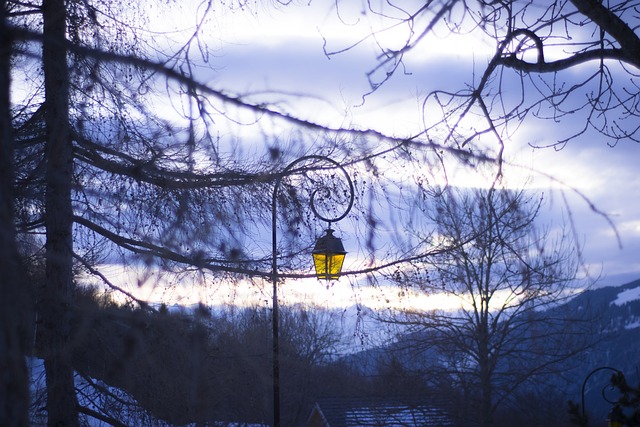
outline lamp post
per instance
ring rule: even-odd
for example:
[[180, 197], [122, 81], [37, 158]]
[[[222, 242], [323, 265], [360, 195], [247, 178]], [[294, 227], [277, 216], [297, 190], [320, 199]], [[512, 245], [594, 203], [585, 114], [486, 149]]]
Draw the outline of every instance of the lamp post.
[[[332, 217], [328, 217], [319, 213], [316, 207], [315, 200], [318, 190], [314, 190], [311, 195], [310, 206], [313, 213], [316, 217], [327, 222], [329, 226], [324, 236], [318, 239], [313, 252], [313, 256], [316, 275], [319, 279], [331, 280], [339, 277], [346, 253], [340, 239], [334, 236], [331, 227], [331, 223], [343, 219], [349, 212], [353, 205], [355, 195], [353, 183], [346, 171], [339, 163], [325, 156], [315, 155], [307, 155], [299, 158], [290, 163], [277, 178], [273, 189], [272, 204], [272, 277], [273, 292], [272, 297], [273, 308], [272, 315], [273, 351], [272, 355], [273, 369], [273, 427], [280, 427], [280, 387], [279, 358], [279, 319], [278, 298], [277, 229], [276, 225], [277, 217], [277, 198], [282, 179], [290, 174], [294, 167], [302, 163], [311, 161], [329, 163], [329, 169], [336, 169], [342, 173], [348, 185], [348, 200], [346, 208], [342, 214]], [[330, 194], [325, 194], [324, 197], [330, 197]]]
[[[608, 427], [624, 427], [624, 415], [618, 403], [614, 401], [609, 400], [605, 394], [606, 387], [614, 387], [610, 383], [608, 386], [604, 386], [602, 390], [602, 398], [608, 403], [614, 405], [607, 417], [607, 423]], [[582, 418], [585, 423], [587, 419], [585, 407], [585, 390], [588, 380], [596, 373], [604, 370], [608, 370], [614, 372], [614, 375], [624, 378], [623, 373], [618, 369], [606, 366], [602, 366], [594, 369], [586, 376], [583, 382], [581, 392], [581, 402]]]

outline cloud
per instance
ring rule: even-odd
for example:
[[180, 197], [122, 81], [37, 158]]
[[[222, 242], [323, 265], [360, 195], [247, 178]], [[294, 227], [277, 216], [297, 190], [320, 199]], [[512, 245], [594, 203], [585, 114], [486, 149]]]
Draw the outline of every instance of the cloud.
[[[212, 67], [198, 77], [216, 87], [252, 94], [250, 99], [279, 102], [282, 107], [300, 117], [331, 125], [350, 125], [362, 128], [374, 128], [396, 135], [412, 134], [422, 130], [423, 121], [438, 120], [437, 111], [421, 111], [421, 99], [433, 88], [462, 89], [482, 72], [495, 47], [485, 40], [455, 37], [439, 37], [427, 41], [405, 57], [405, 63], [388, 82], [363, 102], [362, 96], [372, 90], [366, 75], [377, 65], [376, 52], [367, 41], [344, 53], [327, 57], [323, 51], [323, 42], [334, 52], [350, 45], [365, 35], [371, 24], [361, 20], [358, 9], [341, 9], [340, 17], [320, 1], [272, 10], [252, 10], [250, 14], [234, 13], [221, 16], [216, 23], [225, 40], [211, 41], [217, 47], [212, 58]], [[562, 150], [547, 149], [533, 150], [530, 145], [550, 145], [582, 126], [584, 118], [571, 114], [558, 123], [530, 117], [507, 142], [505, 154], [510, 162], [520, 164], [523, 168], [506, 168], [510, 180], [524, 182], [539, 191], [545, 191], [555, 203], [552, 215], [556, 221], [561, 217], [562, 198], [559, 189], [567, 194], [577, 235], [584, 240], [586, 262], [608, 276], [635, 274], [640, 277], [637, 255], [640, 244], [637, 224], [640, 217], [640, 183], [636, 163], [640, 156], [640, 144], [621, 144], [611, 149], [598, 133], [587, 133], [566, 145]], [[512, 101], [521, 93], [504, 86], [506, 101]], [[589, 63], [579, 69], [566, 74], [567, 78], [589, 72]], [[535, 170], [554, 176], [555, 182], [536, 174]], [[594, 211], [589, 203], [608, 216], [612, 223]], [[579, 190], [586, 200], [571, 192], [571, 187]], [[616, 230], [623, 245], [620, 249]]]

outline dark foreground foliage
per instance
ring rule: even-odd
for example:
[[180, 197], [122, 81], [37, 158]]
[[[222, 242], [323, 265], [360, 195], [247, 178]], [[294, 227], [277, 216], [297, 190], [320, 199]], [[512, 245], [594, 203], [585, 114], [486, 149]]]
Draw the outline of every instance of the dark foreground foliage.
[[[78, 375], [105, 385], [104, 393], [109, 393], [109, 387], [118, 388], [133, 397], [141, 407], [157, 418], [176, 425], [191, 423], [219, 422], [270, 423], [272, 404], [270, 311], [262, 309], [240, 309], [236, 312], [212, 315], [205, 306], [191, 311], [170, 311], [163, 307], [158, 310], [142, 309], [118, 305], [92, 292], [82, 292], [72, 306], [73, 344], [71, 350], [74, 368]], [[368, 388], [364, 378], [360, 380], [341, 362], [330, 359], [331, 339], [328, 335], [314, 336], [306, 328], [309, 323], [309, 313], [284, 311], [283, 322], [286, 327], [281, 335], [282, 397], [283, 413], [288, 425], [297, 425], [306, 419], [315, 400], [320, 395], [364, 394]], [[40, 343], [36, 342], [36, 357], [41, 353]]]

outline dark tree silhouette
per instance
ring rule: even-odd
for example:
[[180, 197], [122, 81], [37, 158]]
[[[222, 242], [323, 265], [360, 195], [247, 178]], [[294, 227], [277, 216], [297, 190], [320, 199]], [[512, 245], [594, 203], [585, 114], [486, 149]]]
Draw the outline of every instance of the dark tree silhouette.
[[[424, 100], [425, 131], [446, 143], [470, 146], [489, 135], [500, 147], [512, 137], [523, 124], [532, 124], [536, 120], [545, 120], [545, 126], [559, 125], [560, 138], [552, 144], [557, 148], [589, 132], [595, 132], [611, 146], [623, 141], [639, 142], [636, 105], [640, 96], [638, 89], [638, 71], [640, 67], [640, 42], [636, 5], [633, 1], [603, 2], [592, 0], [576, 0], [533, 2], [487, 1], [459, 2], [455, 0], [415, 2], [409, 6], [389, 1], [377, 2], [367, 1], [363, 10], [371, 19], [367, 22], [373, 29], [369, 37], [379, 49], [378, 64], [368, 75], [372, 93], [377, 90], [396, 74], [413, 70], [405, 58], [414, 51], [429, 52], [430, 46], [438, 47], [439, 43], [464, 42], [465, 38], [475, 38], [492, 44], [496, 48], [485, 64], [476, 57], [473, 73], [459, 86], [460, 90], [443, 90], [425, 81], [423, 92], [428, 93]], [[385, 43], [384, 33], [391, 31], [405, 35], [403, 39]], [[326, 54], [346, 54], [354, 46], [337, 46]], [[474, 126], [469, 126], [465, 119], [481, 116], [484, 124], [473, 121]], [[348, 9], [349, 5], [338, 4], [338, 9]]]
[[[298, 188], [298, 177], [311, 177], [311, 184], [320, 182], [333, 171], [312, 162], [292, 171], [292, 179], [280, 177], [284, 165], [310, 150], [330, 156], [354, 171], [360, 187], [356, 215], [374, 217], [373, 209], [381, 209], [385, 185], [376, 175], [391, 157], [430, 161], [435, 144], [426, 140], [399, 140], [377, 132], [335, 128], [301, 119], [274, 104], [250, 101], [251, 97], [229, 93], [198, 81], [194, 69], [208, 62], [208, 53], [198, 48], [204, 17], [184, 44], [172, 50], [161, 43], [153, 44], [139, 25], [144, 6], [107, 2], [45, 0], [42, 5], [20, 2], [3, 2], [4, 34], [15, 43], [3, 45], [11, 72], [22, 75], [26, 83], [11, 112], [16, 144], [11, 144], [10, 127], [4, 127], [3, 149], [15, 154], [3, 185], [14, 182], [15, 198], [10, 190], [2, 193], [7, 231], [5, 245], [15, 251], [12, 241], [15, 231], [36, 236], [34, 253], [44, 248], [46, 278], [37, 295], [38, 318], [35, 353], [45, 360], [48, 393], [47, 408], [49, 425], [78, 425], [78, 413], [91, 409], [79, 407], [74, 388], [74, 371], [70, 355], [77, 343], [70, 326], [69, 309], [74, 303], [76, 284], [80, 273], [87, 273], [111, 288], [121, 291], [101, 270], [101, 262], [116, 263], [149, 271], [201, 271], [209, 280], [228, 281], [244, 276], [269, 278], [270, 257], [259, 244], [259, 236], [270, 225], [268, 193], [276, 180], [283, 180], [283, 200], [279, 202], [282, 232], [279, 265], [292, 270], [300, 265], [300, 258], [324, 225], [313, 223], [306, 206], [313, 189]], [[230, 132], [225, 123], [254, 125], [257, 135], [244, 142], [235, 134], [221, 141], [220, 134]], [[361, 221], [360, 235], [373, 255], [376, 220]], [[154, 106], [154, 97], [161, 97], [173, 107], [170, 119]], [[292, 130], [292, 142], [282, 141], [279, 132], [266, 131], [285, 125]], [[2, 252], [3, 265], [13, 265], [13, 251]], [[6, 325], [8, 339], [16, 328], [17, 317]], [[152, 311], [147, 303], [125, 293], [130, 300]], [[245, 155], [245, 145], [259, 147], [253, 155]], [[152, 273], [146, 273], [140, 282], [158, 280]], [[306, 277], [309, 273], [279, 274], [283, 277]], [[15, 311], [25, 309], [16, 297]], [[17, 368], [15, 382], [24, 382]], [[208, 12], [213, 4], [204, 2], [204, 10]], [[18, 282], [9, 277], [2, 285]], [[7, 96], [3, 108], [11, 108]]]
[[411, 349], [417, 355], [426, 354], [441, 362], [430, 367], [426, 377], [436, 382], [447, 383], [464, 395], [460, 408], [467, 417], [484, 426], [492, 425], [495, 412], [518, 391], [527, 386], [531, 387], [563, 369], [563, 364], [589, 346], [589, 320], [552, 309], [575, 295], [578, 289], [575, 284], [577, 260], [570, 239], [565, 235], [556, 236], [539, 229], [536, 224], [540, 202], [521, 191], [490, 189], [461, 189], [447, 188], [425, 206], [425, 214], [435, 225], [437, 239], [449, 249], [417, 263], [414, 270], [399, 269], [394, 276], [398, 284], [413, 292], [448, 296], [452, 301], [453, 307], [429, 310], [414, 308], [384, 316], [383, 320], [402, 326], [402, 334], [409, 334]]
[[[81, 272], [121, 292], [105, 275], [101, 263], [116, 263], [145, 271], [139, 282], [159, 280], [155, 272], [199, 271], [206, 280], [223, 282], [245, 277], [269, 278], [271, 255], [259, 239], [270, 226], [269, 195], [275, 181], [281, 180], [279, 260], [281, 278], [311, 276], [300, 262], [324, 224], [315, 224], [307, 207], [312, 190], [299, 183], [326, 183], [335, 171], [311, 162], [291, 172], [292, 177], [281, 177], [284, 164], [311, 152], [333, 157], [353, 176], [357, 194], [353, 212], [348, 219], [364, 263], [349, 275], [369, 273], [450, 250], [430, 247], [425, 239], [414, 239], [405, 232], [416, 225], [400, 205], [418, 195], [432, 175], [443, 175], [442, 157], [451, 156], [473, 166], [500, 161], [500, 151], [490, 155], [471, 149], [469, 142], [490, 130], [503, 140], [502, 128], [511, 120], [542, 113], [541, 105], [550, 105], [565, 114], [559, 101], [586, 85], [566, 90], [541, 87], [542, 100], [509, 107], [488, 88], [499, 67], [530, 73], [526, 42], [533, 40], [539, 54], [548, 47], [559, 23], [582, 29], [566, 2], [542, 15], [539, 27], [548, 34], [534, 36], [518, 28], [539, 8], [515, 3], [462, 4], [471, 13], [459, 15], [456, 2], [426, 3], [401, 21], [411, 26], [417, 17], [428, 17], [427, 22], [449, 22], [455, 32], [458, 17], [499, 40], [498, 52], [478, 84], [459, 93], [432, 92], [428, 99], [444, 109], [446, 134], [433, 135], [432, 128], [410, 138], [396, 138], [375, 130], [338, 128], [303, 118], [284, 103], [267, 102], [248, 93], [235, 93], [198, 79], [199, 68], [215, 69], [203, 36], [215, 2], [202, 2], [195, 27], [178, 47], [159, 34], [147, 34], [140, 23], [149, 17], [143, 3], [45, 0], [41, 3], [3, 2], [3, 36], [14, 43], [3, 43], [3, 54], [12, 60], [3, 62], [2, 111], [9, 110], [8, 74], [24, 73], [27, 84], [11, 110], [15, 146], [8, 126], [3, 126], [2, 153], [14, 151], [13, 164], [3, 169], [3, 186], [13, 183], [15, 193], [3, 187], [2, 200], [2, 265], [15, 265], [15, 232], [33, 234], [45, 249], [46, 279], [38, 297], [38, 350], [45, 359], [50, 394], [47, 403], [50, 424], [77, 425], [79, 410], [74, 392], [74, 370], [68, 354], [76, 343], [70, 333], [68, 310]], [[610, 135], [612, 127], [597, 127], [596, 113], [600, 107], [628, 106], [634, 96], [616, 104], [607, 85], [577, 111], [593, 111], [589, 124]], [[387, 52], [382, 67], [392, 66], [385, 75], [391, 76], [409, 50], [432, 28], [430, 23], [421, 32], [416, 29], [404, 48]], [[479, 107], [488, 126], [463, 136], [460, 119]], [[405, 163], [408, 179], [386, 174], [389, 164]], [[20, 293], [13, 268], [2, 284], [8, 291]], [[15, 320], [3, 326], [9, 348], [14, 347]], [[577, 45], [575, 56], [600, 48], [598, 44]], [[608, 69], [602, 64], [595, 74], [607, 82]], [[147, 303], [125, 293], [130, 300], [152, 311]], [[14, 381], [23, 382], [17, 362]], [[26, 308], [16, 296], [14, 310]], [[601, 45], [618, 40], [604, 35]], [[394, 246], [379, 244], [382, 236]], [[620, 136], [633, 139], [632, 131]], [[548, 63], [537, 59], [537, 67]]]
[[0, 382], [0, 424], [13, 427], [30, 425], [27, 418], [28, 410], [28, 382], [24, 356], [26, 349], [23, 340], [25, 326], [20, 320], [29, 307], [26, 284], [21, 275], [14, 224], [13, 173], [12, 155], [13, 147], [13, 131], [10, 107], [10, 66], [11, 50], [13, 43], [6, 15], [7, 5], [3, 0], [0, 4], [0, 266], [0, 369], [3, 373]]

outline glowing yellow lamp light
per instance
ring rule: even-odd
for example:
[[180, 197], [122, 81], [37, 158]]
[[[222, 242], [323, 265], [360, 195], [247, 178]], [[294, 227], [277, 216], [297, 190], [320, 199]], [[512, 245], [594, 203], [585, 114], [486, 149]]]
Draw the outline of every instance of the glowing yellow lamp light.
[[607, 422], [608, 427], [624, 427], [624, 415], [619, 405], [615, 405], [611, 411], [608, 415]]
[[317, 279], [334, 280], [339, 278], [342, 268], [346, 253], [341, 239], [334, 236], [332, 228], [328, 228], [325, 235], [318, 239], [312, 252]]

